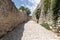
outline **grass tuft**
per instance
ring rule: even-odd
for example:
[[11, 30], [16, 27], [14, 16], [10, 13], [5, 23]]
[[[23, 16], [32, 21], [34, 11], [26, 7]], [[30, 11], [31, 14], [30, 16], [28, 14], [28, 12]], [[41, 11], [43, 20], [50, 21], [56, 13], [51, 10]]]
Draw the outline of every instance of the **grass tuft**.
[[40, 24], [45, 28], [49, 30], [50, 30], [49, 24], [45, 23]]

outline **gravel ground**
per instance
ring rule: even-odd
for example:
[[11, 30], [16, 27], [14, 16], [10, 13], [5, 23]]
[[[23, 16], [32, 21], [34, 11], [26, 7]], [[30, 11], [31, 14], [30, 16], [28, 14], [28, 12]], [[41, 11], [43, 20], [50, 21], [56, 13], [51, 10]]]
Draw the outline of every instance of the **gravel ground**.
[[59, 40], [53, 32], [47, 30], [38, 24], [33, 21], [29, 21], [26, 23], [24, 23], [20, 25], [11, 32], [7, 34], [7, 35], [0, 39], [1, 40]]

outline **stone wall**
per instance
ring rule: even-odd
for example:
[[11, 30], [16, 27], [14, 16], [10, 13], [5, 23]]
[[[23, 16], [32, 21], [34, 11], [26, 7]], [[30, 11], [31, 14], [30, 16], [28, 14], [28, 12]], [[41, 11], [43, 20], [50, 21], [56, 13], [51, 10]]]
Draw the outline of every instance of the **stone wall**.
[[[27, 20], [27, 16], [25, 12], [22, 12], [17, 9], [14, 4], [11, 0], [0, 0], [0, 37], [5, 34], [7, 34], [8, 31], [10, 31], [19, 24]], [[24, 15], [24, 13], [25, 13], [25, 14]]]

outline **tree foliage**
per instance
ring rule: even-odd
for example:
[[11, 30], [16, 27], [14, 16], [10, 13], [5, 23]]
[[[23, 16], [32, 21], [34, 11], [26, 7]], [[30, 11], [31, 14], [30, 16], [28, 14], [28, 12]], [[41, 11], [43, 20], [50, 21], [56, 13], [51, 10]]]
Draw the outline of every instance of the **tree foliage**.
[[31, 12], [30, 9], [23, 6], [22, 6], [18, 9], [24, 11], [28, 14], [26, 15], [30, 15]]
[[25, 10], [27, 13], [28, 16], [31, 12], [29, 8], [26, 8]]
[[24, 8], [26, 7], [22, 6], [18, 9], [24, 11], [26, 9]]

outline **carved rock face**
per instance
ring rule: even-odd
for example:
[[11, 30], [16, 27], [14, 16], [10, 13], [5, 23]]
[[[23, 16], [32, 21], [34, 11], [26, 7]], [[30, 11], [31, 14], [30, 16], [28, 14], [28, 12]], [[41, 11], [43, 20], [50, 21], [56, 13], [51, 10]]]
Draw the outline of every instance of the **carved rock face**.
[[27, 19], [23, 19], [25, 18], [25, 15], [27, 18], [27, 15], [26, 15], [22, 12], [18, 11], [14, 4], [11, 0], [0, 0], [0, 37], [5, 34], [9, 31], [10, 31], [16, 26], [20, 23], [21, 23]]
[[[52, 18], [53, 18], [51, 11], [52, 11], [52, 8], [51, 5], [53, 5], [51, 4], [52, 2], [51, 2], [52, 0], [49, 0], [49, 6], [47, 5], [48, 6], [47, 8], [48, 8], [48, 10], [46, 10], [47, 11], [45, 15], [45, 12], [44, 12], [45, 10], [44, 9], [46, 6], [45, 7], [43, 2], [44, 0], [41, 0], [36, 9], [36, 11], [37, 9], [40, 9], [40, 18], [39, 18], [39, 24], [42, 24], [43, 22], [48, 23], [49, 25], [54, 25], [54, 23]], [[60, 11], [59, 11], [59, 13], [57, 13], [59, 15], [58, 20], [57, 20], [58, 22], [56, 22], [56, 25], [60, 25]], [[36, 20], [37, 22], [36, 15], [35, 15], [35, 10], [32, 17], [33, 20], [35, 21]], [[60, 4], [59, 5], [60, 6]], [[47, 1], [48, 1], [48, 0]], [[60, 7], [59, 7], [60, 8]], [[60, 9], [59, 9], [60, 10]]]

